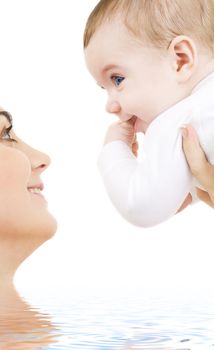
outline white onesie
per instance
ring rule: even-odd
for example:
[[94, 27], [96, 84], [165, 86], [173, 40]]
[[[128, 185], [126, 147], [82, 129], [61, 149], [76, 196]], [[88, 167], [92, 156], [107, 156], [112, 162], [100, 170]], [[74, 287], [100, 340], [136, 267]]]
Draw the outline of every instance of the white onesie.
[[125, 219], [137, 226], [148, 227], [159, 224], [173, 216], [181, 206], [189, 192], [193, 194], [195, 186], [202, 187], [196, 183], [191, 174], [182, 148], [182, 140], [180, 128], [185, 124], [190, 123], [196, 130], [201, 144], [209, 161], [214, 165], [214, 72], [200, 82], [194, 89], [191, 95], [171, 107], [162, 113], [152, 121], [147, 130], [144, 137], [142, 158], [139, 160], [135, 157], [127, 144], [121, 141], [115, 141], [105, 145], [98, 160], [98, 165], [107, 191], [112, 202]]

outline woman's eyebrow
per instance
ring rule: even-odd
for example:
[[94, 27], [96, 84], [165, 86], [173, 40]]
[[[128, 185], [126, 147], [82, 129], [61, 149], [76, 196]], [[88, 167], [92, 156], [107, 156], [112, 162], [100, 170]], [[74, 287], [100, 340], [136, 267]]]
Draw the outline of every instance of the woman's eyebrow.
[[5, 116], [9, 123], [12, 124], [12, 117], [10, 113], [6, 111], [0, 111], [0, 117], [1, 115]]

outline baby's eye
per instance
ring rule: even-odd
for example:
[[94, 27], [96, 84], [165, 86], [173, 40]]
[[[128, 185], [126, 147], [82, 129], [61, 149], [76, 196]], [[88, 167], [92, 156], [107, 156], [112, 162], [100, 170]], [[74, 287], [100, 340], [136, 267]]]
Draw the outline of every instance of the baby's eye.
[[1, 141], [18, 142], [15, 139], [11, 138], [10, 134], [11, 128], [12, 130], [12, 125], [11, 125], [7, 128], [5, 127], [2, 132], [0, 138]]
[[119, 86], [121, 83], [125, 78], [121, 76], [115, 75], [114, 75], [110, 77], [112, 78], [111, 79], [116, 86]]

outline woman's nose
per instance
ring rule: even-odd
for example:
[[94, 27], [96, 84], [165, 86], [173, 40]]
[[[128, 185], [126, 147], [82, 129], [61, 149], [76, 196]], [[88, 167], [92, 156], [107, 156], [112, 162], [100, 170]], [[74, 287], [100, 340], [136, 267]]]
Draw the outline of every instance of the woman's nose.
[[112, 97], [109, 97], [106, 105], [106, 110], [108, 113], [112, 113], [115, 114], [119, 113], [121, 109], [120, 105], [116, 100], [111, 98]]
[[42, 152], [27, 145], [26, 145], [25, 152], [29, 159], [31, 164], [32, 170], [36, 170], [40, 172], [42, 172], [50, 165], [51, 161], [50, 157], [46, 154]]
[[50, 157], [46, 154], [37, 150], [34, 149], [33, 156], [31, 160], [32, 168], [32, 169], [39, 170], [41, 172], [48, 168], [49, 164], [50, 166], [51, 161]]

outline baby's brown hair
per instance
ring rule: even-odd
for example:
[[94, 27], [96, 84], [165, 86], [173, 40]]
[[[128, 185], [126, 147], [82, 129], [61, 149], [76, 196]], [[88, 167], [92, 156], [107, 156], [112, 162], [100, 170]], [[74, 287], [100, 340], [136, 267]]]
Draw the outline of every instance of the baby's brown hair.
[[87, 21], [84, 34], [84, 48], [86, 48], [97, 29], [105, 22], [119, 15], [127, 28], [136, 38], [143, 39], [149, 43], [159, 48], [166, 48], [173, 39], [179, 35], [189, 35], [197, 40], [204, 46], [210, 49], [214, 54], [214, 0], [100, 0], [90, 15]]

